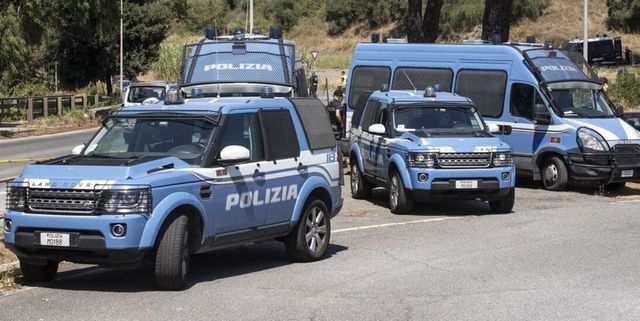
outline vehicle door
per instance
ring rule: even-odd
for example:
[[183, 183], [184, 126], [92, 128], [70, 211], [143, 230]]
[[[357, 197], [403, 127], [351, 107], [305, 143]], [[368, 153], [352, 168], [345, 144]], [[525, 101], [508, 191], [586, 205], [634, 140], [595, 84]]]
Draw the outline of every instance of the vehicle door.
[[265, 183], [260, 186], [261, 190], [258, 201], [265, 204], [267, 210], [265, 226], [289, 225], [298, 196], [298, 194], [309, 174], [309, 158], [301, 155], [300, 141], [304, 139], [304, 134], [298, 135], [290, 109], [263, 110], [258, 113], [262, 130], [266, 156], [266, 160], [259, 170]]
[[375, 168], [375, 175], [380, 178], [386, 180], [388, 177], [388, 169], [391, 152], [389, 147], [390, 141], [391, 125], [389, 121], [391, 111], [389, 110], [389, 106], [385, 103], [381, 103], [376, 112], [374, 123], [384, 125], [386, 129], [386, 133], [376, 135], [371, 153], [371, 160]]
[[533, 85], [525, 83], [512, 83], [510, 88], [509, 103], [509, 116], [505, 118], [511, 124], [511, 133], [503, 133], [501, 137], [503, 141], [510, 145], [513, 150], [514, 160], [518, 169], [530, 171], [534, 167], [533, 159], [548, 130], [548, 125], [537, 124], [534, 120], [535, 113], [550, 115], [542, 97], [538, 91]]
[[369, 132], [369, 128], [374, 122], [377, 110], [378, 110], [381, 104], [378, 100], [369, 100], [366, 105], [362, 120], [360, 124], [360, 131], [357, 140], [364, 168], [363, 171], [368, 174], [375, 175], [375, 170], [371, 152], [372, 152], [375, 141], [377, 141], [376, 136]]
[[259, 201], [260, 190], [264, 187], [264, 176], [259, 175], [262, 165], [265, 161], [265, 157], [261, 131], [259, 126], [257, 112], [243, 112], [225, 115], [220, 128], [221, 132], [220, 136], [216, 141], [216, 160], [220, 160], [220, 153], [225, 147], [234, 145], [247, 148], [250, 152], [250, 158], [232, 164], [215, 161], [216, 178], [212, 191], [211, 202], [206, 210], [213, 224], [216, 235], [245, 231], [263, 225], [265, 221], [267, 205]]

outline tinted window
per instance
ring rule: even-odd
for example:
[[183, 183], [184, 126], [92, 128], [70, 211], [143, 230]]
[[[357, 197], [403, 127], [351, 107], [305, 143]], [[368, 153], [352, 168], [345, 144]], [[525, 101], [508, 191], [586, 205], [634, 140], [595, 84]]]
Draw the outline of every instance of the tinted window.
[[369, 100], [366, 105], [366, 106], [362, 122], [361, 127], [363, 130], [367, 130], [374, 122], [376, 112], [378, 108], [377, 108], [380, 104], [380, 102], [373, 100]]
[[453, 78], [453, 71], [449, 69], [439, 68], [410, 68], [402, 67], [396, 69], [394, 76], [393, 89], [396, 90], [412, 90], [414, 89], [422, 91], [429, 86], [433, 86], [438, 83], [440, 87], [440, 91], [450, 92]]
[[532, 119], [533, 115], [533, 111], [535, 100], [534, 101], [536, 92], [534, 87], [529, 85], [523, 84], [513, 84], [511, 89], [510, 100], [510, 111], [513, 116], [524, 117], [522, 118]]
[[501, 116], [504, 103], [505, 92], [507, 76], [506, 72], [502, 71], [480, 70], [462, 70], [458, 72], [455, 92], [460, 95], [470, 98], [483, 116], [493, 117], [497, 117]]
[[389, 84], [391, 71], [389, 67], [355, 67], [350, 77], [349, 108], [355, 108], [361, 95], [365, 94], [365, 93], [381, 89], [383, 84]]
[[279, 110], [264, 110], [260, 112], [260, 118], [266, 149], [266, 158], [269, 160], [283, 159], [297, 157], [300, 155], [300, 148], [293, 122], [289, 111], [285, 109]]
[[218, 152], [222, 150], [225, 146], [236, 145], [247, 148], [251, 153], [250, 161], [259, 161], [265, 159], [264, 154], [261, 133], [257, 125], [255, 113], [243, 113], [241, 114], [231, 114], [226, 117], [224, 130], [222, 134], [222, 138], [219, 145]]
[[145, 100], [149, 98], [155, 98], [159, 100], [164, 100], [165, 95], [166, 91], [164, 87], [130, 87], [129, 95], [128, 98], [128, 102], [135, 103], [141, 103]]

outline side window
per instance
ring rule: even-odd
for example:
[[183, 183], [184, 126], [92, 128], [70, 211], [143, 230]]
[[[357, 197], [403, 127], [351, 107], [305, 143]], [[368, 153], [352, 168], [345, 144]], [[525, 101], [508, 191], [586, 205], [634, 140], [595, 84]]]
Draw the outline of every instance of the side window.
[[386, 102], [381, 104], [377, 104], [379, 105], [375, 107], [376, 110], [372, 124], [382, 124], [386, 126], [387, 116], [387, 106]]
[[380, 67], [358, 66], [353, 69], [352, 75], [350, 75], [349, 86], [349, 108], [355, 109], [361, 96], [369, 93], [369, 92], [381, 89], [383, 84], [389, 84], [391, 73], [391, 69], [388, 67]]
[[507, 75], [505, 71], [491, 70], [460, 70], [457, 77], [455, 93], [470, 98], [483, 116], [492, 117], [498, 117], [502, 115], [502, 111], [504, 104]]
[[225, 147], [231, 145], [238, 145], [247, 148], [251, 154], [250, 161], [252, 162], [264, 160], [265, 158], [262, 139], [262, 134], [257, 125], [257, 120], [256, 113], [243, 113], [239, 114], [231, 114], [226, 116], [224, 128], [218, 151], [218, 153]]
[[441, 68], [418, 68], [400, 67], [395, 70], [392, 89], [397, 90], [411, 90], [415, 89], [422, 91], [429, 86], [437, 84], [440, 86], [440, 91], [449, 92], [451, 91], [453, 76], [453, 72], [451, 69]]
[[522, 118], [531, 119], [533, 118], [534, 102], [535, 92], [535, 88], [532, 86], [524, 84], [516, 84], [518, 83], [512, 85], [511, 89], [510, 100], [510, 111], [513, 116], [522, 117]]
[[374, 122], [375, 117], [377, 109], [380, 104], [381, 103], [375, 100], [369, 100], [366, 105], [362, 122], [361, 126], [362, 130], [366, 131]]
[[266, 160], [274, 160], [291, 158], [300, 156], [300, 148], [299, 143], [290, 111], [282, 108], [278, 110], [263, 110], [259, 112], [262, 131], [266, 148]]

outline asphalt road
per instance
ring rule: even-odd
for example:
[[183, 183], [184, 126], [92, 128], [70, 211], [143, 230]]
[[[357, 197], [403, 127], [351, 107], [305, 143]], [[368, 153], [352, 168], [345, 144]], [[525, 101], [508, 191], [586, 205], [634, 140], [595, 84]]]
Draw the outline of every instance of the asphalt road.
[[[89, 140], [97, 130], [97, 128], [50, 135], [21, 138], [0, 140], [0, 160], [6, 160], [25, 159], [47, 157], [57, 157], [69, 154], [74, 147]], [[24, 163], [17, 164], [13, 163], [6, 164], [0, 162], [0, 179], [18, 175], [22, 170]]]
[[332, 244], [325, 259], [312, 263], [292, 263], [286, 259], [283, 246], [275, 242], [251, 245], [194, 257], [191, 286], [182, 292], [158, 292], [154, 290], [151, 266], [135, 271], [115, 271], [69, 265], [56, 281], [50, 284], [32, 285], [0, 297], [2, 320], [288, 320], [640, 320], [640, 241], [640, 195], [621, 198], [594, 196], [591, 190], [568, 192], [547, 192], [525, 181], [519, 185], [514, 213], [503, 215], [490, 215], [488, 205], [478, 202], [460, 202], [421, 205], [413, 215], [393, 215], [388, 211], [385, 190], [377, 190], [371, 200], [359, 201], [351, 199], [344, 189], [345, 205], [342, 213], [332, 221]]

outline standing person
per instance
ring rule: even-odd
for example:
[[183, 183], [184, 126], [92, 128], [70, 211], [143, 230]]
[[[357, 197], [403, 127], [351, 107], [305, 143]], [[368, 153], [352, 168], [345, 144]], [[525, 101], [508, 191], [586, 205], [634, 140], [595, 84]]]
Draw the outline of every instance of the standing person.
[[310, 78], [310, 82], [309, 80], [310, 86], [310, 96], [314, 98], [317, 98], [317, 92], [319, 80], [318, 75], [317, 77], [316, 72], [312, 72], [312, 76]]
[[604, 77], [600, 77], [600, 79], [599, 79], [602, 83], [602, 91], [606, 93], [607, 92], [608, 92], [609, 83], [608, 78]]
[[341, 72], [340, 83], [339, 85], [343, 88], [346, 86], [347, 76], [345, 71], [344, 70]]
[[338, 139], [341, 137], [342, 129], [342, 125], [343, 121], [342, 120], [341, 111], [343, 96], [341, 89], [337, 89], [333, 94], [333, 98], [326, 107], [329, 117], [336, 139]]

